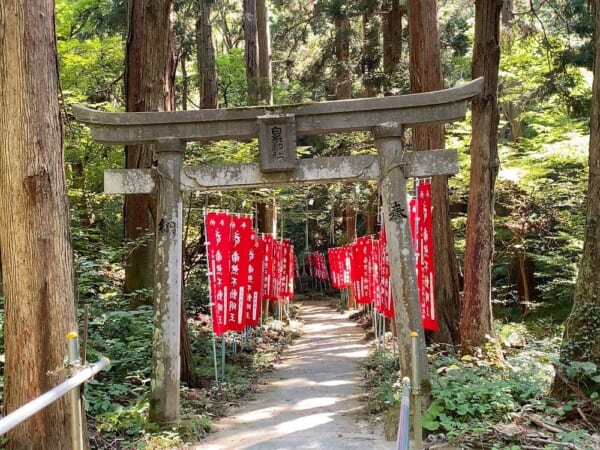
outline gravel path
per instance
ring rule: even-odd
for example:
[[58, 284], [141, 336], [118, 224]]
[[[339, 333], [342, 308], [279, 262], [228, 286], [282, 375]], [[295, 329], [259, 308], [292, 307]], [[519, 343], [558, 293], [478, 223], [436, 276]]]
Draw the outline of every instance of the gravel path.
[[300, 318], [304, 323], [302, 336], [294, 341], [283, 354], [282, 360], [268, 386], [258, 394], [258, 398], [232, 411], [229, 416], [218, 421], [215, 426], [216, 432], [189, 449], [259, 449], [263, 450], [306, 449], [347, 449], [382, 450], [395, 448], [395, 442], [388, 442], [379, 434], [374, 434], [364, 419], [364, 403], [360, 401], [362, 381], [360, 363], [368, 356], [369, 347], [363, 338], [364, 332], [344, 314], [337, 312], [322, 302], [302, 303]]

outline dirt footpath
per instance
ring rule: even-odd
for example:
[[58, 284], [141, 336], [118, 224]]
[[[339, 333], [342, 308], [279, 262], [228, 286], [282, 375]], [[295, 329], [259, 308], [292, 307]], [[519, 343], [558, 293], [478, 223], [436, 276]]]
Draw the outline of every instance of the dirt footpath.
[[360, 364], [368, 355], [369, 347], [363, 338], [364, 333], [347, 315], [337, 312], [323, 302], [302, 304], [300, 318], [304, 321], [303, 334], [284, 352], [282, 361], [268, 385], [258, 394], [258, 398], [241, 407], [231, 411], [228, 417], [221, 419], [215, 424], [215, 433], [188, 449], [266, 449], [270, 450], [281, 449], [395, 449], [395, 442], [386, 442], [382, 436], [373, 433], [365, 418], [363, 410], [366, 404], [360, 401], [362, 378]]

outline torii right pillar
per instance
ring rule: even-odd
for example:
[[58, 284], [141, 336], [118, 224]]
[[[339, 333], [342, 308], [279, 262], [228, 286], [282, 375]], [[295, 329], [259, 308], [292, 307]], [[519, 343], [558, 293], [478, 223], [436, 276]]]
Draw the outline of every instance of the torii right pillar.
[[389, 253], [391, 290], [393, 294], [396, 327], [398, 334], [400, 376], [412, 377], [412, 343], [411, 332], [418, 332], [418, 367], [420, 375], [420, 385], [429, 384], [428, 363], [420, 308], [414, 252], [412, 242], [407, 201], [406, 181], [403, 169], [402, 126], [396, 123], [386, 123], [373, 128], [373, 134], [378, 153], [380, 168], [380, 193], [382, 198], [384, 223], [387, 239], [387, 248]]

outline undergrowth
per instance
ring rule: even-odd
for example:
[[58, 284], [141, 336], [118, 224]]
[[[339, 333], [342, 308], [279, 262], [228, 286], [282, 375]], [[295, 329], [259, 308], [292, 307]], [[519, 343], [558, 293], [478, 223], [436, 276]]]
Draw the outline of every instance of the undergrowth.
[[[554, 374], [553, 365], [558, 357], [559, 338], [533, 339], [525, 327], [510, 324], [498, 327], [505, 351], [505, 362], [501, 363], [486, 357], [484, 350], [478, 357], [466, 355], [462, 357], [430, 347], [430, 375], [432, 383], [431, 402], [421, 418], [425, 433], [437, 439], [442, 435], [450, 444], [465, 448], [472, 448], [501, 449], [547, 449], [570, 448], [577, 449], [600, 448], [596, 433], [600, 424], [600, 409], [597, 392], [589, 398], [575, 398], [567, 402], [560, 402], [548, 397]], [[377, 349], [364, 364], [368, 395], [368, 410], [373, 416], [384, 416], [391, 410], [399, 408], [401, 386], [396, 357], [390, 350]], [[600, 375], [598, 368], [588, 367], [596, 376]], [[511, 341], [505, 341], [503, 337], [510, 337]]]

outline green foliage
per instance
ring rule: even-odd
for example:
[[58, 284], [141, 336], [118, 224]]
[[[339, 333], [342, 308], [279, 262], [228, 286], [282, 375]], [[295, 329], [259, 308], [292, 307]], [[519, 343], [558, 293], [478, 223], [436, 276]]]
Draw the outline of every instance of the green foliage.
[[399, 400], [398, 393], [401, 390], [398, 375], [398, 363], [394, 356], [387, 351], [378, 349], [370, 355], [368, 359], [361, 365], [366, 374], [368, 391], [368, 409], [371, 414], [380, 413], [390, 407], [399, 405]]
[[117, 36], [103, 38], [94, 37], [81, 41], [74, 39], [57, 42], [58, 46], [63, 99], [67, 104], [80, 103], [105, 104], [110, 109], [114, 108], [113, 103], [124, 104], [123, 83], [123, 64], [124, 56], [122, 39]]
[[242, 49], [236, 48], [226, 54], [218, 55], [216, 58], [217, 70], [219, 74], [218, 86], [219, 88], [219, 104], [226, 108], [245, 106], [247, 98], [247, 84], [244, 54]]
[[436, 360], [434, 366], [437, 375], [432, 380], [432, 393], [433, 401], [423, 418], [423, 427], [431, 431], [442, 429], [454, 436], [467, 431], [485, 430], [491, 423], [508, 422], [513, 414], [519, 412], [522, 406], [531, 402], [543, 392], [540, 378], [536, 367], [522, 367], [517, 370], [511, 367], [504, 369], [494, 367], [482, 359], [471, 357], [464, 357], [460, 360], [444, 357]]

